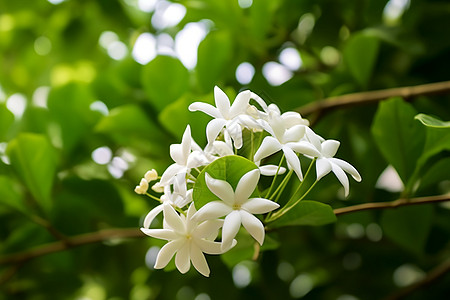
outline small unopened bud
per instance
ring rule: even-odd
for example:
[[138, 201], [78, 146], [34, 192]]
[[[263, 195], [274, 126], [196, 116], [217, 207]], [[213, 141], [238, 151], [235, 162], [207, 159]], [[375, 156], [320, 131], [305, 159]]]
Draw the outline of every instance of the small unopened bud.
[[149, 186], [147, 180], [143, 178], [142, 178], [139, 185], [135, 187], [135, 189], [134, 191], [138, 194], [145, 194], [147, 191]]
[[155, 169], [151, 169], [153, 170], [150, 170], [146, 172], [144, 177], [147, 182], [150, 182], [156, 180], [158, 178], [158, 174], [156, 170]]
[[164, 192], [164, 188], [159, 182], [157, 183], [152, 186], [152, 190], [158, 193], [162, 193]]

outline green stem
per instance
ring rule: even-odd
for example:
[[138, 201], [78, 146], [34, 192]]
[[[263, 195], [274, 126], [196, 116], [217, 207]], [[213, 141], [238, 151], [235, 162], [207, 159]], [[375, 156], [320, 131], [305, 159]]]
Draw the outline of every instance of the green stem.
[[[312, 167], [316, 159], [313, 159], [313, 160], [310, 164], [304, 177], [302, 182], [301, 182], [292, 196], [283, 208], [273, 214], [271, 213], [268, 214], [265, 220], [266, 223], [272, 222], [279, 218], [286, 213], [291, 209], [297, 205], [300, 201], [304, 199], [317, 183], [317, 179], [309, 188], [299, 199], [295, 200], [293, 199], [296, 199], [297, 192], [298, 193], [311, 172]], [[279, 194], [276, 200], [278, 200]]]
[[157, 196], [154, 196], [147, 192], [146, 195], [151, 198], [161, 203], [162, 203], [161, 199], [156, 197]]
[[268, 192], [266, 194], [266, 199], [269, 196], [275, 184], [276, 180], [278, 176], [278, 173], [280, 169], [285, 157], [284, 154], [283, 155], [278, 166], [276, 173], [273, 179], [270, 187], [269, 188]]
[[[281, 197], [282, 192], [289, 181], [293, 172], [293, 170], [290, 170], [286, 176], [275, 191], [274, 192], [269, 199], [275, 199], [272, 201], [277, 202], [278, 202], [280, 195]], [[278, 197], [274, 198], [276, 194], [277, 196]]]

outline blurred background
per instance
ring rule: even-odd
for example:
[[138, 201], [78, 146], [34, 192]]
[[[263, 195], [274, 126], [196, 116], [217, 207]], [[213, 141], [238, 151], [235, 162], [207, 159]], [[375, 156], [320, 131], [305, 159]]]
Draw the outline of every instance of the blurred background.
[[[268, 234], [264, 251], [256, 261], [251, 260], [253, 252], [243, 248], [236, 254], [207, 257], [211, 270], [211, 278], [204, 278], [193, 269], [183, 276], [173, 267], [155, 271], [152, 267], [162, 241], [144, 237], [138, 230], [147, 212], [158, 203], [132, 191], [145, 172], [153, 167], [162, 173], [170, 163], [169, 145], [179, 142], [187, 124], [191, 125], [193, 137], [200, 145], [205, 146], [205, 126], [210, 118], [200, 112], [192, 113], [186, 109], [194, 101], [213, 102], [213, 87], [218, 84], [232, 100], [240, 90], [250, 89], [270, 103], [275, 103], [284, 111], [297, 109], [314, 101], [345, 94], [449, 80], [450, 60], [450, 2], [434, 0], [195, 0], [177, 1], [155, 0], [0, 0], [0, 299], [78, 299], [82, 300], [157, 299], [335, 299], [340, 300], [379, 299], [392, 296], [423, 280], [450, 255], [450, 205], [426, 205], [403, 208], [402, 218], [390, 211], [366, 211], [339, 216], [336, 223], [320, 227], [300, 226], [274, 230]], [[372, 134], [378, 106], [376, 102], [305, 115], [313, 121], [313, 129], [323, 137], [342, 141], [337, 156], [349, 162], [359, 170], [363, 178], [361, 183], [351, 182], [351, 195], [346, 200], [335, 176], [324, 178], [309, 197], [337, 208], [368, 202], [391, 201], [399, 198], [404, 186]], [[442, 195], [450, 190], [448, 146], [425, 167], [422, 180], [411, 196]], [[408, 98], [411, 104], [401, 102], [399, 113], [425, 113], [450, 121], [450, 96], [441, 94]], [[443, 299], [450, 294], [450, 277], [446, 271], [408, 295], [408, 299]], [[412, 147], [420, 140], [412, 136], [398, 138]]]

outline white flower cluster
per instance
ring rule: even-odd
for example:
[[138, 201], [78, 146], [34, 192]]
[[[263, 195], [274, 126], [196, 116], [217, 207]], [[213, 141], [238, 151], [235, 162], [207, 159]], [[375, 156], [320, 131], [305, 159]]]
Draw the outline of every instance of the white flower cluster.
[[[333, 157], [337, 151], [340, 143], [334, 140], [325, 140], [308, 127], [309, 122], [295, 112], [287, 112], [282, 114], [275, 104], [268, 105], [256, 94], [248, 90], [239, 93], [231, 105], [227, 95], [218, 87], [214, 88], [215, 107], [207, 103], [195, 102], [189, 106], [189, 111], [201, 111], [213, 117], [206, 127], [207, 146], [203, 149], [192, 139], [189, 124], [184, 132], [181, 143], [170, 145], [170, 155], [174, 162], [165, 171], [152, 189], [163, 194], [157, 200], [162, 202], [147, 214], [141, 231], [147, 235], [169, 241], [161, 249], [156, 259], [155, 268], [164, 268], [175, 254], [175, 265], [181, 273], [187, 272], [192, 264], [203, 276], [209, 276], [210, 270], [203, 254], [221, 254], [232, 248], [237, 242], [235, 238], [241, 226], [262, 246], [265, 235], [264, 225], [256, 215], [268, 213], [280, 207], [269, 192], [265, 195], [268, 199], [252, 196], [259, 183], [260, 175], [277, 176], [285, 173], [287, 169], [281, 166], [284, 158], [289, 172], [295, 172], [299, 180], [303, 180], [299, 154], [315, 161], [317, 181], [332, 171], [343, 186], [347, 197], [349, 190], [349, 183], [345, 172], [349, 173], [355, 180], [360, 181], [361, 177], [355, 168], [345, 161]], [[220, 157], [238, 154], [244, 143], [243, 130], [247, 130], [252, 134], [256, 133], [264, 137], [260, 144], [254, 145], [256, 152], [251, 151], [253, 163], [259, 167], [248, 172], [241, 177], [235, 189], [227, 181], [215, 178], [206, 172], [204, 176], [207, 188], [217, 197], [216, 201], [208, 202], [197, 210], [193, 200], [193, 187], [201, 170]], [[147, 193], [149, 182], [159, 179], [155, 169], [147, 172], [134, 191], [139, 194], [146, 194], [155, 197]], [[280, 151], [284, 154], [279, 165], [262, 165], [260, 161]], [[150, 228], [152, 220], [163, 211], [163, 229]], [[221, 239], [217, 241], [220, 233]]]

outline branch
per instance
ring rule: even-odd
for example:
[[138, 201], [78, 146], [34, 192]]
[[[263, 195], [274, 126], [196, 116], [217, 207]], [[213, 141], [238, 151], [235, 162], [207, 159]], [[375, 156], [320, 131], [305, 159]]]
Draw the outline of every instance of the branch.
[[126, 229], [109, 229], [96, 232], [83, 234], [71, 237], [67, 237], [64, 241], [60, 241], [47, 244], [17, 253], [5, 256], [0, 258], [0, 265], [15, 264], [21, 264], [31, 259], [45, 255], [84, 245], [105, 241], [117, 238], [134, 238], [143, 237], [144, 235], [138, 228], [128, 228]]
[[443, 82], [404, 87], [395, 88], [380, 90], [356, 93], [339, 96], [316, 101], [296, 109], [299, 112], [303, 115], [309, 115], [313, 113], [323, 113], [323, 112], [339, 108], [363, 104], [374, 103], [392, 97], [399, 96], [405, 98], [409, 98], [421, 95], [432, 95], [450, 92], [450, 81], [445, 81]]
[[383, 202], [367, 203], [351, 206], [341, 208], [333, 209], [336, 216], [360, 211], [378, 209], [396, 208], [401, 206], [414, 205], [434, 203], [441, 202], [450, 201], [450, 194], [445, 194], [443, 195], [433, 196], [413, 198], [408, 199], [402, 198], [394, 201], [388, 202]]
[[450, 260], [446, 260], [440, 265], [439, 265], [429, 272], [426, 277], [421, 280], [394, 293], [388, 296], [385, 300], [396, 300], [403, 299], [417, 290], [425, 287], [429, 285], [435, 281], [439, 279], [449, 272], [450, 272]]

